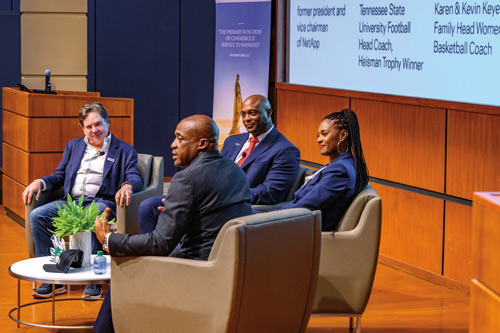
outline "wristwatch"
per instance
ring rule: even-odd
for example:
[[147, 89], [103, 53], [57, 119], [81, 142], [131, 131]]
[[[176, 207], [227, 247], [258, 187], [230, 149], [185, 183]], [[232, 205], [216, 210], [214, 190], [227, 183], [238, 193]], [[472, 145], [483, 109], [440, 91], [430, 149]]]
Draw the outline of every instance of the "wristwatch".
[[110, 232], [105, 235], [105, 241], [102, 246], [103, 250], [107, 252], [109, 252], [108, 242], [110, 234], [112, 233]]

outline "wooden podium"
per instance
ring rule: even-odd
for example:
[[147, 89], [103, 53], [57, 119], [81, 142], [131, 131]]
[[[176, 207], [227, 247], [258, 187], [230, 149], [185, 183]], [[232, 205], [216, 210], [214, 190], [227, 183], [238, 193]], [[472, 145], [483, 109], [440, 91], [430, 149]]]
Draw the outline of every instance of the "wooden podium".
[[3, 98], [2, 126], [3, 136], [2, 149], [3, 187], [3, 203], [7, 214], [24, 225], [24, 205], [22, 201], [22, 193], [25, 187], [34, 180], [50, 174], [55, 170], [61, 159], [66, 142], [84, 135], [78, 121], [78, 111], [83, 104], [99, 101], [104, 105], [110, 116], [110, 130], [114, 136], [132, 145], [134, 136], [134, 99], [100, 97], [100, 92], [83, 92], [57, 91], [57, 94], [49, 94], [27, 93], [14, 88], [2, 88]]
[[472, 252], [473, 277], [471, 287], [470, 312], [470, 332], [500, 332], [500, 227], [500, 192], [475, 192], [473, 198]]

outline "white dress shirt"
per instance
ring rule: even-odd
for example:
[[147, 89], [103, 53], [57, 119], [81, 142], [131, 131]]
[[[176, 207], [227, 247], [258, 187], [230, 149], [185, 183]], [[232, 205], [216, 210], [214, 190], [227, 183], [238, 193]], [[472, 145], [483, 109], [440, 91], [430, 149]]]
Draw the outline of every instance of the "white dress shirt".
[[105, 162], [111, 139], [111, 133], [104, 139], [102, 148], [98, 150], [89, 143], [85, 136], [84, 140], [86, 144], [86, 148], [78, 170], [76, 176], [74, 184], [70, 192], [71, 197], [77, 197], [83, 195], [87, 197], [95, 197], [102, 184], [104, 164]]

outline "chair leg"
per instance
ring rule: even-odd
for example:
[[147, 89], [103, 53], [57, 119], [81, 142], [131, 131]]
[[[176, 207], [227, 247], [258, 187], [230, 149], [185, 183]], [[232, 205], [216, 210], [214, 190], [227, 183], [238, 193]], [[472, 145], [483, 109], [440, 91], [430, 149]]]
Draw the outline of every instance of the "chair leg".
[[[356, 333], [360, 333], [360, 327], [361, 317], [356, 317]], [[353, 317], [349, 317], [349, 330], [352, 331], [354, 330], [353, 323]]]

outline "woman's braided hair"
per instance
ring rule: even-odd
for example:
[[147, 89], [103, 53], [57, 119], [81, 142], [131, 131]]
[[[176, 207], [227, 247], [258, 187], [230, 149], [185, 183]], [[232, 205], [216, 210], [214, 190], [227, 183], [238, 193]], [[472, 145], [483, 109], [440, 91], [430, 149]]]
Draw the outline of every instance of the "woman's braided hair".
[[369, 177], [367, 167], [365, 161], [360, 138], [359, 126], [358, 119], [354, 111], [349, 108], [347, 108], [337, 112], [333, 113], [325, 117], [324, 120], [329, 120], [334, 121], [336, 125], [338, 125], [340, 129], [345, 129], [348, 133], [347, 139], [346, 141], [348, 149], [352, 153], [356, 174], [355, 194], [358, 194], [368, 183]]

